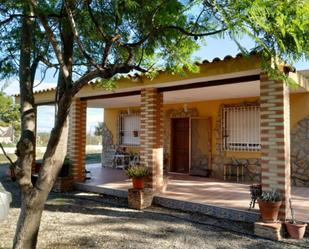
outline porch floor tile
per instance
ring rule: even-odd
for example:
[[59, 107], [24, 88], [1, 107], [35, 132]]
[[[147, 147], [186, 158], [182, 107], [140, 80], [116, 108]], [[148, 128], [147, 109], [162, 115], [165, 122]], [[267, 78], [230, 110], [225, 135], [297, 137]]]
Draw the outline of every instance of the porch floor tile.
[[[188, 175], [169, 174], [168, 177], [167, 186], [165, 191], [156, 196], [201, 204], [211, 205], [239, 210], [248, 211], [250, 200], [249, 184], [231, 182], [210, 178], [188, 176]], [[99, 164], [91, 164], [86, 166], [90, 173], [91, 179], [86, 181], [83, 185], [101, 187], [106, 189], [110, 189], [126, 191], [131, 187], [131, 181], [125, 174], [123, 170], [104, 167]], [[292, 187], [292, 199], [296, 217], [297, 220], [309, 222], [309, 188], [297, 187]], [[254, 212], [258, 212], [258, 207], [257, 203], [255, 208], [250, 211]]]

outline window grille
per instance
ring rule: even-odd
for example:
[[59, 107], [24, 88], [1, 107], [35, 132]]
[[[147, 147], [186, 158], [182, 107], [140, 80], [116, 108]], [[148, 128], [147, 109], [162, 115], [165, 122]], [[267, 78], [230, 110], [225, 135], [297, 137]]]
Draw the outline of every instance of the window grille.
[[224, 107], [222, 110], [222, 128], [223, 150], [228, 151], [260, 151], [260, 106], [243, 106], [241, 107]]
[[121, 113], [119, 119], [119, 144], [122, 145], [126, 145], [135, 146], [140, 144], [140, 114], [138, 113], [127, 114]]

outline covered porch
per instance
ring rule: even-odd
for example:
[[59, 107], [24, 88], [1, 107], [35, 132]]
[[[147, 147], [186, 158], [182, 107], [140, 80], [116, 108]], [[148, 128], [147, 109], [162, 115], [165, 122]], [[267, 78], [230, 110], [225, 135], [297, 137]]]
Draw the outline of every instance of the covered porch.
[[[85, 182], [85, 126], [86, 122], [85, 111], [87, 107], [101, 107], [105, 110], [104, 119], [109, 134], [107, 147], [103, 141], [103, 148], [118, 146], [128, 148], [139, 155], [140, 163], [149, 167], [150, 173], [146, 186], [154, 191], [156, 203], [187, 207], [196, 201], [203, 206], [194, 206], [195, 210], [205, 209], [210, 210], [209, 214], [219, 213], [229, 215], [225, 209], [233, 210], [235, 217], [246, 213], [252, 221], [257, 218], [258, 213], [246, 211], [249, 206], [250, 197], [246, 181], [261, 183], [263, 190], [277, 189], [282, 195], [284, 200], [279, 216], [283, 220], [290, 217], [288, 202], [291, 195], [290, 138], [290, 124], [296, 125], [295, 115], [290, 116], [291, 92], [288, 86], [282, 81], [270, 80], [261, 70], [258, 63], [241, 57], [206, 63], [201, 66], [203, 73], [182, 79], [173, 79], [162, 73], [158, 80], [152, 81], [137, 78], [132, 81], [119, 82], [120, 89], [112, 93], [105, 91], [98, 93], [94, 91], [81, 93], [73, 102], [70, 117], [70, 140], [69, 153], [73, 164], [72, 173], [76, 186], [85, 190], [94, 191], [104, 189], [105, 193], [120, 195], [126, 195], [126, 191], [129, 187], [129, 182], [119, 173], [110, 169], [94, 169], [92, 175], [92, 182]], [[240, 184], [223, 181], [224, 165], [233, 162], [233, 158], [247, 160], [244, 183]], [[199, 149], [201, 153], [196, 157], [204, 169], [210, 169], [215, 180], [189, 176], [192, 172], [194, 155]], [[133, 122], [134, 128], [128, 130], [124, 129], [123, 117], [132, 117], [132, 112], [139, 117], [139, 127]], [[199, 129], [203, 135], [203, 146], [192, 149], [192, 134]], [[186, 130], [185, 135], [173, 135], [174, 121], [180, 119], [186, 120], [186, 124], [179, 124], [180, 131]], [[204, 118], [208, 127], [192, 129], [192, 120]], [[293, 93], [308, 93], [307, 85], [293, 90]], [[179, 143], [185, 143], [188, 147], [176, 148]], [[304, 200], [298, 202], [298, 208], [302, 210]], [[306, 200], [305, 196], [297, 192], [297, 196]], [[184, 175], [169, 174], [172, 172], [183, 173]], [[102, 176], [104, 170], [107, 176]]]
[[[251, 198], [249, 190], [250, 183], [237, 183], [234, 181], [225, 181], [213, 178], [197, 177], [187, 175], [175, 174], [169, 174], [165, 177], [167, 181], [167, 185], [165, 189], [155, 194], [154, 203], [160, 205], [170, 208], [178, 209], [186, 211], [198, 211], [207, 214], [223, 218], [246, 221], [254, 221], [259, 219], [258, 204], [253, 209], [249, 210], [249, 206]], [[131, 180], [126, 176], [124, 171], [120, 169], [115, 169], [107, 167], [103, 167], [99, 164], [89, 164], [86, 169], [90, 171], [91, 179], [84, 182], [76, 184], [76, 189], [127, 198], [128, 190], [132, 185]], [[295, 212], [297, 220], [309, 223], [309, 188], [299, 187], [292, 187], [291, 196], [295, 208]]]

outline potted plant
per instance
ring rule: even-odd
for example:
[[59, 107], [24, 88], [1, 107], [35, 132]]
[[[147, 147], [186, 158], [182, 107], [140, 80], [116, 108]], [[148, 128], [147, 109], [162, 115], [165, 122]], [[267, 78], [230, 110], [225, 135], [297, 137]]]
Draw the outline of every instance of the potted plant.
[[292, 219], [290, 221], [286, 221], [285, 224], [287, 228], [287, 230], [291, 238], [296, 239], [302, 239], [305, 233], [306, 228], [307, 224], [305, 223], [300, 222], [296, 222], [294, 213], [294, 209], [292, 207], [292, 202], [290, 197], [289, 202], [290, 206], [291, 214]]
[[63, 163], [62, 167], [58, 175], [58, 177], [65, 177], [69, 176], [70, 171], [70, 167], [71, 163], [70, 164], [70, 159], [66, 156]]
[[282, 203], [282, 199], [280, 194], [275, 190], [271, 190], [273, 191], [262, 191], [262, 194], [258, 197], [258, 201], [259, 207], [263, 222], [276, 222], [278, 217], [279, 209]]
[[134, 165], [127, 168], [126, 173], [131, 179], [132, 177], [133, 188], [139, 189], [143, 189], [144, 187], [144, 177], [149, 175], [149, 173], [148, 168], [142, 165], [136, 166]]

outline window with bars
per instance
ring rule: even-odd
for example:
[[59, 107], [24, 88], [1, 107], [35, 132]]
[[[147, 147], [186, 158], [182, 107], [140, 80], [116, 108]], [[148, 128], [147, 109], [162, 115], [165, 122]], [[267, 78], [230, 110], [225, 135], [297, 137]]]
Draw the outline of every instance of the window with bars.
[[223, 150], [228, 151], [260, 151], [260, 106], [244, 106], [236, 107], [232, 107], [224, 107], [222, 110], [222, 128]]
[[140, 144], [140, 114], [138, 113], [126, 114], [122, 113], [119, 117], [119, 144], [122, 145], [131, 145], [136, 146]]

